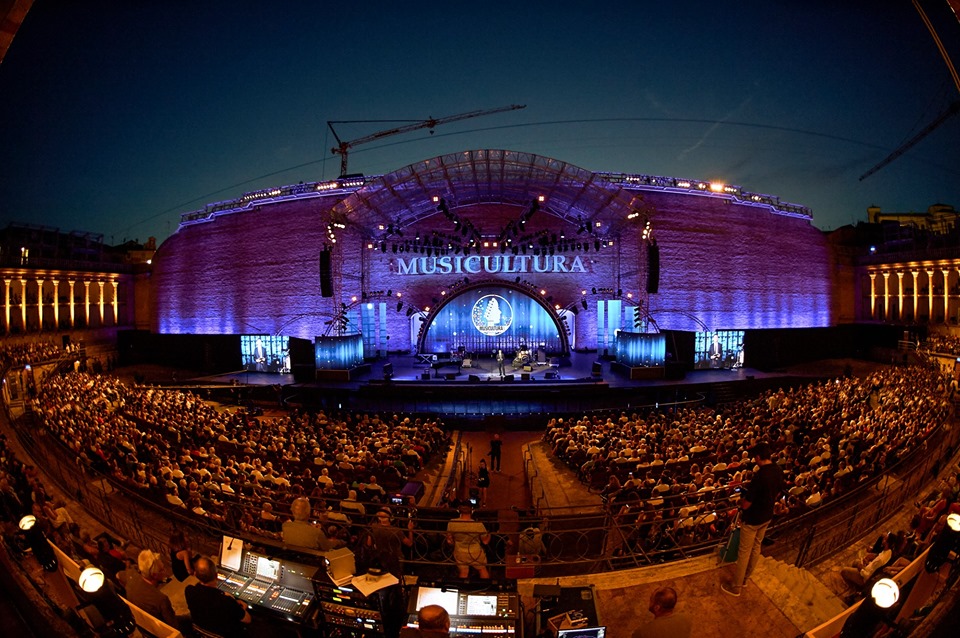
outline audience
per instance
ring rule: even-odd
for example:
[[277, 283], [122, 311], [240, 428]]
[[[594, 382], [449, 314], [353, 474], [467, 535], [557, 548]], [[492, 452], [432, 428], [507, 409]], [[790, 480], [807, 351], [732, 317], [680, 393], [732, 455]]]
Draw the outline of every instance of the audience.
[[[926, 367], [887, 367], [862, 378], [845, 378], [811, 384], [788, 390], [770, 391], [753, 400], [732, 403], [716, 409], [702, 407], [605, 416], [586, 416], [569, 422], [557, 417], [548, 422], [544, 437], [556, 456], [578, 473], [584, 481], [598, 488], [616, 513], [628, 543], [647, 550], [708, 541], [721, 537], [736, 511], [737, 486], [750, 480], [754, 467], [744, 465], [749, 447], [764, 439], [775, 449], [774, 459], [786, 476], [788, 493], [777, 509], [780, 517], [794, 516], [821, 505], [885, 470], [942, 424], [951, 411], [944, 376]], [[651, 514], [650, 509], [664, 510], [659, 520]]]
[[[218, 408], [189, 393], [149, 387], [131, 388], [109, 377], [77, 372], [46, 378], [33, 403], [47, 431], [71, 449], [79, 463], [106, 474], [168, 507], [229, 529], [279, 538], [291, 544], [325, 549], [343, 544], [357, 526], [368, 524], [367, 511], [376, 512], [375, 531], [408, 546], [413, 538], [390, 525], [390, 511], [379, 508], [389, 493], [450, 444], [438, 421], [364, 414], [293, 413], [274, 419]], [[746, 450], [761, 440], [770, 444], [787, 479], [788, 494], [777, 504], [776, 516], [784, 518], [818, 507], [887, 468], [926, 439], [949, 416], [949, 381], [932, 369], [906, 366], [885, 368], [861, 378], [845, 378], [763, 393], [759, 398], [710, 409], [704, 407], [551, 419], [544, 434], [555, 455], [603, 493], [624, 533], [622, 550], [667, 549], [721, 538], [734, 518], [739, 485], [749, 482], [754, 471]], [[13, 454], [4, 454], [0, 474], [0, 517], [10, 521], [32, 508], [52, 539], [74, 549], [113, 576], [124, 555], [108, 538], [91, 539], [70, 518], [63, 505], [50, 499], [32, 468], [18, 464]], [[894, 569], [935, 538], [948, 512], [957, 511], [958, 476], [953, 474], [919, 507], [912, 534], [885, 535], [873, 557], [843, 571], [845, 580], [859, 587], [884, 570]], [[8, 365], [58, 357], [63, 352], [52, 344], [33, 344], [1, 354]], [[146, 551], [138, 556], [141, 579], [127, 579], [128, 590], [157, 585], [164, 575], [154, 553]], [[171, 558], [177, 578], [202, 569], [193, 560], [186, 538], [171, 538]], [[952, 342], [931, 339], [927, 346], [941, 351]], [[484, 561], [457, 559], [459, 571]], [[157, 615], [169, 623], [165, 609]]]

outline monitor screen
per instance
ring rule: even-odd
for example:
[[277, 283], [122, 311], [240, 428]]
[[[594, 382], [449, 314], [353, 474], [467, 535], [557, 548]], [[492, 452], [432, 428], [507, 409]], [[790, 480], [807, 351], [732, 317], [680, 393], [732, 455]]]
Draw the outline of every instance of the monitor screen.
[[262, 556], [257, 558], [257, 564], [256, 571], [257, 577], [273, 580], [275, 580], [279, 577], [280, 565], [280, 561], [276, 560], [272, 560]]
[[242, 562], [243, 540], [224, 535], [222, 539], [220, 562], [220, 567], [236, 572], [240, 572]]
[[497, 595], [467, 595], [466, 606], [466, 615], [475, 616], [497, 616]]
[[444, 589], [433, 587], [419, 587], [418, 591], [416, 608], [419, 609], [427, 605], [438, 605], [444, 608], [450, 614], [457, 614], [459, 594], [458, 590], [450, 589]]
[[569, 629], [562, 629], [558, 631], [557, 638], [605, 638], [605, 627], [587, 627], [589, 628]]

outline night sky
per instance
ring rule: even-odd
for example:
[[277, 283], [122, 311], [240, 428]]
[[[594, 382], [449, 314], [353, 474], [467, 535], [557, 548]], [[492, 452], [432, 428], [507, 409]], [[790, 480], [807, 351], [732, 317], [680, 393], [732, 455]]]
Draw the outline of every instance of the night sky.
[[[960, 207], [960, 116], [952, 117], [901, 158], [862, 182], [858, 178], [960, 98], [930, 33], [908, 0], [823, 0], [711, 2], [354, 2], [74, 1], [36, 0], [0, 67], [0, 227], [13, 221], [103, 234], [108, 244], [175, 233], [181, 213], [258, 188], [337, 177], [340, 168], [326, 120], [416, 120], [521, 103], [527, 109], [462, 121], [357, 147], [350, 155], [350, 171], [378, 175], [433, 156], [466, 149], [499, 148], [542, 154], [586, 169], [724, 181], [812, 208], [816, 227], [827, 230], [866, 219], [866, 207], [876, 204], [886, 211], [923, 211], [936, 202]], [[943, 0], [922, 2], [948, 51], [960, 65], [960, 25]], [[342, 139], [354, 139], [399, 123], [375, 122], [336, 126]]]

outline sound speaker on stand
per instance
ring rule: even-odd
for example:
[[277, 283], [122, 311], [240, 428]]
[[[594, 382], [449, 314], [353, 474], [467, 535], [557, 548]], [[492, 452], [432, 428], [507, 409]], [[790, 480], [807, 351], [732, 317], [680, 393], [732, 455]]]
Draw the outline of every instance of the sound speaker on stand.
[[320, 251], [319, 260], [319, 270], [321, 297], [333, 297], [333, 285], [331, 273], [331, 252], [328, 248]]

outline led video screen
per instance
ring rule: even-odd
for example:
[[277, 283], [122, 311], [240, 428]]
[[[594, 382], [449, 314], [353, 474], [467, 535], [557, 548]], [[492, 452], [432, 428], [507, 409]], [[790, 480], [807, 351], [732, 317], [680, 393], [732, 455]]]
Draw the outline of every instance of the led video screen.
[[240, 339], [241, 349], [241, 361], [245, 370], [259, 372], [290, 373], [289, 336], [263, 335], [241, 335]]
[[695, 332], [694, 355], [694, 369], [728, 369], [739, 368], [743, 366], [744, 356], [743, 342], [744, 338], [744, 330], [720, 330], [712, 332]]

